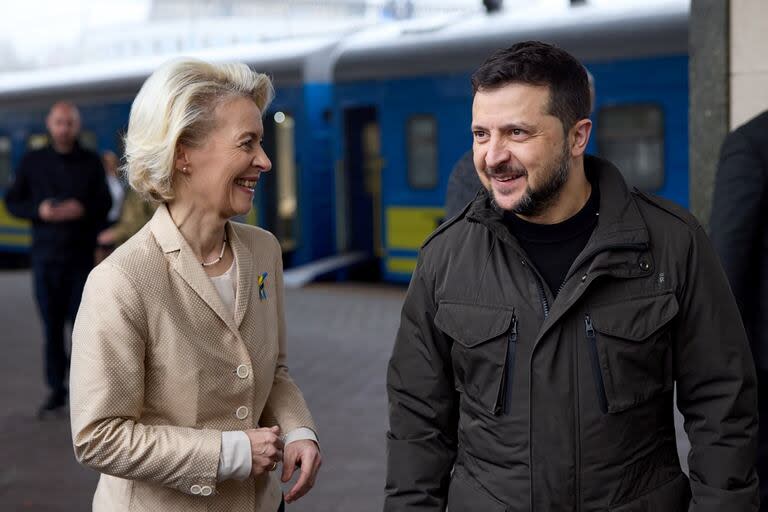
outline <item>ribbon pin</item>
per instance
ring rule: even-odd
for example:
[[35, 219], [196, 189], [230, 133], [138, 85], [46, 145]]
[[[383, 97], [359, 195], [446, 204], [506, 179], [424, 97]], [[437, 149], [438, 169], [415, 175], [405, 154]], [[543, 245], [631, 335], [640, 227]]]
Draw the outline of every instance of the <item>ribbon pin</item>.
[[265, 286], [265, 282], [268, 274], [269, 273], [265, 272], [258, 276], [258, 282], [259, 296], [260, 300], [264, 300], [267, 298], [266, 293]]

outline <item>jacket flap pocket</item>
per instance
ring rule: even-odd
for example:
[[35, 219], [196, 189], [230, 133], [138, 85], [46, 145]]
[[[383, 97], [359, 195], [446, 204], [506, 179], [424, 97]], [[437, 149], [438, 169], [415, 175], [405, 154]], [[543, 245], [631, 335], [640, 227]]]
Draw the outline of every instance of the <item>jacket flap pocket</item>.
[[434, 321], [439, 329], [462, 345], [468, 347], [474, 347], [484, 342], [502, 335], [509, 329], [514, 312], [512, 308], [505, 308], [494, 306], [465, 303], [447, 302], [440, 302]]
[[679, 307], [675, 296], [672, 292], [660, 295], [631, 298], [625, 301], [594, 306], [592, 318], [595, 329], [603, 334], [633, 341], [643, 341], [665, 326], [677, 314]]

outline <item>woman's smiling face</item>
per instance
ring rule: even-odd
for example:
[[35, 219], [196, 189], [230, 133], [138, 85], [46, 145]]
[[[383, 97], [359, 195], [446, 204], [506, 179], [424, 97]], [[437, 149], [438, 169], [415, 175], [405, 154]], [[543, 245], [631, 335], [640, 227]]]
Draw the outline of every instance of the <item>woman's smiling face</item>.
[[260, 110], [252, 99], [244, 97], [234, 97], [224, 101], [215, 108], [213, 128], [198, 146], [183, 146], [179, 156], [179, 168], [186, 166], [188, 170], [185, 175], [186, 187], [190, 192], [189, 197], [199, 208], [216, 211], [223, 218], [247, 214], [252, 206], [255, 188], [262, 172], [271, 170], [271, 163], [262, 147], [263, 127]]

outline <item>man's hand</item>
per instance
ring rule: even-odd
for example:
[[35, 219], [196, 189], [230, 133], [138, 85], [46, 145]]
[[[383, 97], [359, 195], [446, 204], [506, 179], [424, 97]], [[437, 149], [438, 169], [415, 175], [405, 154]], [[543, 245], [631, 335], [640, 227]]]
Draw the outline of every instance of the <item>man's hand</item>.
[[282, 477], [282, 482], [289, 482], [297, 467], [300, 467], [301, 474], [295, 485], [291, 489], [285, 497], [286, 503], [291, 503], [302, 497], [314, 486], [317, 474], [322, 462], [317, 444], [311, 440], [306, 439], [304, 440], [299, 440], [289, 443], [285, 448]]
[[79, 219], [84, 215], [85, 211], [82, 203], [75, 199], [70, 199], [58, 202], [51, 199], [46, 199], [40, 203], [38, 210], [38, 215], [43, 221], [50, 222], [64, 222]]
[[278, 463], [283, 460], [283, 442], [280, 436], [280, 428], [277, 426], [266, 428], [251, 429], [244, 431], [250, 440], [252, 459], [252, 465], [251, 476], [255, 477], [276, 469]]
[[108, 228], [103, 230], [98, 234], [97, 241], [99, 245], [105, 246], [109, 246], [114, 245], [116, 241], [116, 237], [114, 229]]
[[54, 200], [50, 199], [44, 199], [40, 204], [38, 208], [38, 215], [43, 221], [50, 222], [54, 222], [55, 215], [54, 206]]
[[81, 202], [75, 199], [68, 199], [55, 205], [54, 208], [58, 213], [60, 221], [67, 221], [76, 220], [84, 216], [85, 210]]

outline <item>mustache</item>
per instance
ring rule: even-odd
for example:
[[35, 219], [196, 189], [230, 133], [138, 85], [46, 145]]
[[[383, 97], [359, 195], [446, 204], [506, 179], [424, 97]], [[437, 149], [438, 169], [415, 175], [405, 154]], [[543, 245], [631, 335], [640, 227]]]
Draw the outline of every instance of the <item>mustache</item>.
[[516, 178], [527, 176], [527, 171], [524, 166], [509, 164], [503, 164], [495, 167], [487, 167], [485, 172], [490, 178], [501, 176], [509, 176]]

